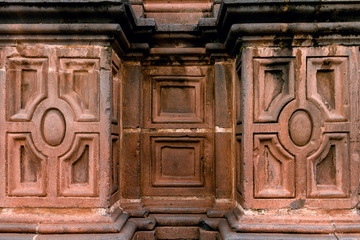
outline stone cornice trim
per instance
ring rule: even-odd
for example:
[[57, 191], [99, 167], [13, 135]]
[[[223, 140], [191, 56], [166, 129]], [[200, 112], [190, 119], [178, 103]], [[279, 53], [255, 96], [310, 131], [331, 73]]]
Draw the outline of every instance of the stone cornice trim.
[[257, 36], [262, 37], [266, 35], [270, 35], [282, 37], [292, 37], [295, 35], [311, 35], [314, 37], [329, 35], [344, 35], [342, 36], [356, 35], [360, 34], [360, 22], [321, 22], [319, 23], [260, 23], [238, 24], [233, 24], [225, 40], [224, 44], [226, 48], [233, 52], [237, 50], [233, 48], [238, 40], [238, 39], [247, 36]]

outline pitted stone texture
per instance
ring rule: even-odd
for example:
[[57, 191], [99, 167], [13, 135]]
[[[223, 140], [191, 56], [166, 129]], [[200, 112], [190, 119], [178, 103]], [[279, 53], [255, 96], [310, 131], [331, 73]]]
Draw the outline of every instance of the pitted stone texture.
[[352, 208], [356, 202], [351, 192], [357, 188], [357, 181], [348, 181], [357, 178], [358, 174], [351, 166], [357, 166], [357, 156], [350, 158], [352, 152], [357, 152], [357, 145], [348, 141], [356, 136], [357, 117], [349, 115], [349, 109], [356, 109], [357, 92], [352, 91], [357, 85], [357, 75], [355, 66], [358, 57], [356, 48], [335, 46], [319, 48], [296, 48], [290, 49], [249, 47], [243, 50], [240, 80], [238, 84], [237, 113], [237, 128], [238, 156], [237, 175], [239, 198], [245, 208], [292, 208], [293, 203], [301, 199], [306, 203], [301, 207], [334, 208]]
[[[7, 153], [2, 155], [1, 161], [6, 167], [7, 171], [2, 170], [3, 177], [7, 179], [6, 186], [2, 191], [2, 206], [34, 207], [79, 206], [86, 207], [103, 206], [107, 201], [107, 188], [109, 180], [107, 161], [103, 162], [99, 160], [111, 158], [105, 149], [111, 147], [107, 137], [111, 135], [106, 127], [109, 123], [106, 109], [114, 107], [119, 108], [119, 104], [106, 105], [111, 97], [109, 81], [104, 81], [111, 77], [109, 60], [112, 56], [107, 48], [99, 46], [73, 46], [37, 44], [24, 44], [16, 47], [3, 47], [1, 51], [1, 62], [5, 62], [1, 69], [5, 74], [1, 82], [3, 91], [3, 108], [0, 120], [2, 127], [2, 152]], [[34, 196], [38, 197], [38, 201], [33, 201]]]

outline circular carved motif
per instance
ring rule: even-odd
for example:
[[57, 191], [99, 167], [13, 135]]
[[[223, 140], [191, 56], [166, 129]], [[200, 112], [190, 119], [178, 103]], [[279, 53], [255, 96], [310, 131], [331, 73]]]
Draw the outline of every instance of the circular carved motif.
[[43, 116], [41, 123], [41, 127], [42, 135], [46, 143], [47, 143], [52, 146], [58, 146], [63, 141], [65, 134], [66, 128], [66, 124], [65, 119], [62, 113], [57, 109], [48, 109]]
[[293, 113], [289, 120], [289, 132], [291, 140], [298, 146], [305, 146], [310, 140], [312, 133], [313, 128], [313, 124], [311, 118], [307, 112], [303, 110], [298, 110]]

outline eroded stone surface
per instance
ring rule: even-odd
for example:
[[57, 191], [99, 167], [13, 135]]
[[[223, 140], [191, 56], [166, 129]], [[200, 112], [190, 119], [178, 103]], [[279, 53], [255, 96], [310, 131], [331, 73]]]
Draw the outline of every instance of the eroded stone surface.
[[298, 110], [292, 114], [290, 119], [289, 120], [289, 133], [292, 140], [295, 144], [299, 146], [303, 146], [307, 144], [310, 140], [313, 128], [311, 118], [307, 112], [302, 110]]
[[66, 132], [66, 123], [63, 115], [59, 110], [55, 109], [49, 109], [44, 115], [42, 121], [42, 125], [41, 127], [44, 140], [50, 145], [53, 146], [58, 146], [62, 142]]
[[[123, 238], [166, 239], [178, 238], [215, 239], [267, 238], [265, 233], [276, 233], [273, 238], [306, 233], [317, 234], [352, 233], [360, 233], [359, 216], [353, 208], [358, 204], [358, 98], [359, 26], [358, 3], [345, 1], [341, 3], [300, 1], [283, 4], [269, 1], [193, 1], [132, 0], [133, 10], [128, 1], [65, 1], [60, 2], [18, 1], [0, 8], [0, 86], [2, 99], [0, 109], [0, 163], [0, 196], [2, 232], [36, 233], [38, 239], [71, 239], [72, 232], [81, 238], [94, 237], [101, 239]], [[105, 236], [97, 233], [113, 233]]]

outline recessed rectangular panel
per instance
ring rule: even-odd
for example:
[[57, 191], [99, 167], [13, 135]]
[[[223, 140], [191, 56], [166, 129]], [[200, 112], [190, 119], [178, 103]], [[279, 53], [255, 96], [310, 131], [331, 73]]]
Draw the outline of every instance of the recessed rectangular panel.
[[349, 95], [348, 84], [348, 59], [345, 57], [312, 57], [307, 59], [307, 74], [306, 89], [307, 99], [316, 105], [321, 109], [324, 114], [325, 120], [333, 122], [342, 121], [346, 121], [349, 115], [348, 110]]
[[237, 135], [236, 138], [236, 145], [235, 143], [236, 149], [236, 191], [241, 194], [242, 190], [242, 176], [243, 168], [242, 170], [243, 158], [242, 140], [242, 136], [241, 135]]
[[9, 133], [7, 136], [7, 167], [8, 171], [7, 175], [8, 183], [8, 196], [18, 196], [16, 197], [24, 196], [46, 196], [47, 164], [47, 157], [38, 151], [35, 147], [30, 133]]
[[47, 97], [47, 82], [48, 60], [45, 58], [9, 58], [8, 63], [6, 83], [6, 107], [7, 119], [10, 121], [27, 121], [31, 120], [34, 111], [39, 103]]
[[157, 123], [169, 123], [173, 122], [188, 123], [204, 123], [204, 96], [203, 94], [204, 90], [203, 78], [190, 78], [186, 77], [182, 78], [168, 78], [154, 77], [152, 80], [153, 89], [152, 94], [152, 122]]
[[148, 68], [144, 72], [142, 96], [144, 107], [143, 123], [146, 128], [177, 128], [200, 127], [209, 127], [213, 122], [213, 118], [214, 94], [213, 90], [214, 84], [214, 79], [211, 67], [187, 66], [185, 67], [162, 67]]
[[194, 139], [186, 138], [180, 139], [152, 138], [151, 146], [152, 156], [152, 186], [203, 186], [203, 174], [201, 170], [203, 167], [203, 161], [201, 160], [203, 156], [203, 139]]
[[119, 66], [114, 62], [113, 61], [112, 68], [112, 82], [111, 80], [112, 94], [111, 96], [112, 100], [111, 110], [112, 122], [114, 124], [118, 124], [119, 122], [120, 116], [119, 118], [120, 112], [120, 75]]
[[281, 109], [290, 101], [295, 98], [294, 62], [292, 58], [256, 58], [253, 60], [254, 68], [254, 116], [255, 122], [276, 122], [279, 116]]
[[308, 163], [308, 170], [309, 174], [308, 179], [308, 197], [313, 198], [325, 198], [348, 197], [348, 188], [349, 190], [348, 181], [349, 172], [348, 145], [347, 133], [329, 133], [324, 135], [324, 140], [318, 150], [307, 159]]
[[75, 134], [75, 138], [71, 147], [65, 154], [59, 157], [60, 168], [59, 171], [60, 196], [85, 197], [94, 197], [98, 196], [98, 159], [99, 148], [98, 147], [98, 134], [84, 134]]
[[116, 135], [112, 135], [111, 140], [111, 154], [112, 152], [111, 158], [112, 160], [110, 164], [110, 182], [112, 187], [112, 193], [115, 193], [119, 188], [120, 168], [120, 164], [119, 153], [120, 149], [119, 142], [119, 137]]
[[182, 114], [195, 114], [196, 108], [196, 101], [194, 101], [196, 94], [196, 90], [195, 86], [178, 86], [164, 86], [160, 87], [160, 115], [173, 114], [181, 113]]
[[212, 134], [178, 134], [160, 133], [154, 134], [150, 133], [144, 135], [143, 143], [142, 164], [142, 189], [143, 195], [160, 196], [183, 196], [210, 195], [213, 190], [212, 186], [214, 181], [214, 177], [212, 173], [213, 163], [213, 138]]
[[260, 135], [256, 134], [254, 137], [254, 149], [258, 149], [254, 154], [254, 198], [272, 198], [295, 197], [295, 158], [283, 148], [279, 144], [277, 135], [271, 134], [266, 134]]
[[77, 121], [99, 121], [99, 72], [100, 68], [98, 59], [60, 58], [60, 78], [58, 88], [59, 86], [59, 97], [67, 102], [71, 107], [75, 115]]

